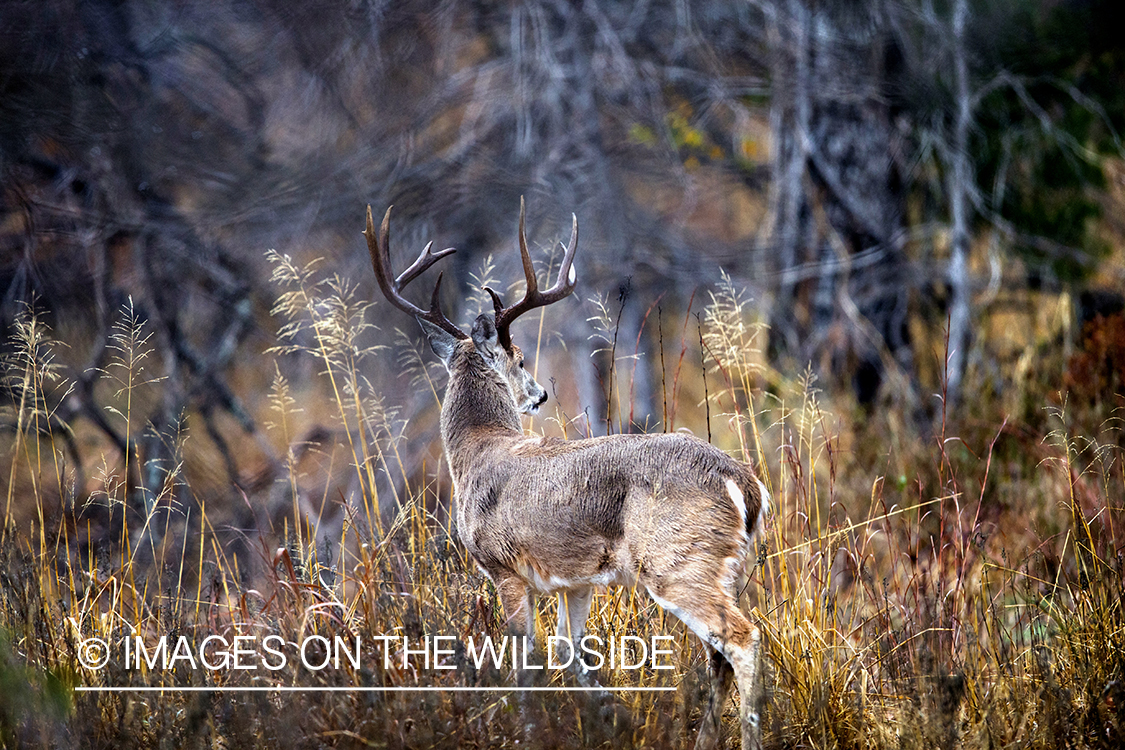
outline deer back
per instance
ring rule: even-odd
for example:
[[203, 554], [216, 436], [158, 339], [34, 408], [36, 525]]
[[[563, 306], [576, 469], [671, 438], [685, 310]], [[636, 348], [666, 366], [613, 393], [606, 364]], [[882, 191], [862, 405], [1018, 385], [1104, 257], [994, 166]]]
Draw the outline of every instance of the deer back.
[[762, 505], [761, 487], [751, 469], [711, 445], [685, 434], [625, 435], [567, 441], [551, 438], [493, 437], [461, 460], [449, 456], [456, 475], [459, 536], [484, 569], [514, 569], [545, 591], [591, 583], [631, 583], [643, 566], [659, 569], [690, 556], [719, 559], [745, 556]]

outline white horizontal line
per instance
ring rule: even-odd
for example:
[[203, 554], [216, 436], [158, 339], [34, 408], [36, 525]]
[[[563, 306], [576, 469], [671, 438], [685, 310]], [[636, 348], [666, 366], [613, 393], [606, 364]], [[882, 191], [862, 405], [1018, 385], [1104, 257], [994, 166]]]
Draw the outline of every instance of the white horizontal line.
[[665, 692], [676, 691], [675, 687], [482, 687], [461, 686], [441, 687], [404, 687], [400, 686], [382, 687], [329, 687], [273, 686], [231, 687], [221, 686], [211, 687], [189, 686], [185, 687], [131, 686], [88, 687], [80, 686], [75, 688], [75, 692], [282, 692], [540, 692]]

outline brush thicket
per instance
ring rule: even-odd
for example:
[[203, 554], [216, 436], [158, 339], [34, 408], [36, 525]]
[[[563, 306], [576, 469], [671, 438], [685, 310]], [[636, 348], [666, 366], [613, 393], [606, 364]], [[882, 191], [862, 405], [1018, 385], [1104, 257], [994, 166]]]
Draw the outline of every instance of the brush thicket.
[[[20, 318], [4, 366], [7, 476], [0, 565], [0, 746], [228, 746], [514, 747], [523, 735], [515, 697], [508, 692], [75, 693], [74, 686], [261, 687], [501, 687], [515, 684], [507, 671], [475, 668], [459, 649], [445, 670], [385, 664], [379, 637], [502, 636], [498, 597], [455, 540], [447, 482], [439, 466], [416, 466], [400, 445], [412, 429], [363, 373], [375, 352], [368, 309], [349, 284], [273, 253], [280, 325], [274, 357], [312, 360], [326, 391], [339, 450], [311, 444], [302, 432], [312, 406], [270, 358], [269, 434], [283, 457], [265, 492], [229, 488], [228, 506], [247, 507], [259, 522], [234, 544], [215, 501], [195, 494], [183, 465], [191, 430], [165, 435], [158, 483], [143, 480], [153, 458], [143, 451], [137, 405], [159, 399], [163, 383], [148, 372], [149, 331], [129, 305], [121, 312], [110, 363], [95, 377], [128, 446], [123, 453], [106, 452], [88, 483], [66, 448], [75, 428], [57, 419], [56, 407], [72, 388], [53, 354], [59, 347], [32, 309]], [[1043, 438], [981, 410], [969, 421], [948, 413], [935, 435], [913, 437], [894, 408], [861, 411], [841, 395], [821, 392], [811, 371], [789, 380], [770, 368], [762, 352], [769, 332], [756, 323], [746, 296], [725, 277], [699, 317], [649, 310], [645, 318], [659, 347], [665, 430], [686, 426], [758, 466], [774, 500], [746, 572], [742, 603], [764, 633], [763, 728], [766, 747], [1117, 747], [1122, 740], [1125, 655], [1120, 528], [1125, 487], [1120, 436], [1111, 422], [1096, 436], [1061, 407], [1046, 415]], [[691, 747], [708, 690], [702, 650], [694, 637], [638, 590], [614, 589], [596, 597], [588, 629], [600, 637], [673, 635], [672, 670], [602, 671], [606, 687], [675, 687], [667, 693], [618, 692], [605, 699], [570, 693], [538, 694], [545, 718], [543, 747]], [[161, 634], [199, 641], [210, 635], [279, 635], [291, 644], [313, 635], [364, 642], [360, 668], [306, 670], [294, 659], [278, 671], [130, 668], [115, 654], [103, 670], [86, 669], [77, 658], [82, 639], [140, 637], [151, 646]], [[633, 426], [628, 364], [643, 353], [617, 339], [626, 290], [615, 301], [603, 301], [590, 316], [604, 341], [606, 422], [615, 432]], [[403, 368], [436, 402], [443, 384], [415, 337], [399, 335]], [[332, 497], [310, 460], [348, 474], [349, 497]], [[561, 409], [533, 428], [574, 436], [573, 420]], [[539, 613], [539, 641], [553, 630], [554, 603], [543, 601]], [[737, 696], [727, 708], [728, 742], [737, 742]], [[564, 671], [550, 676], [551, 685], [575, 685]], [[332, 506], [341, 520], [322, 524]], [[279, 493], [284, 502], [256, 508]]]

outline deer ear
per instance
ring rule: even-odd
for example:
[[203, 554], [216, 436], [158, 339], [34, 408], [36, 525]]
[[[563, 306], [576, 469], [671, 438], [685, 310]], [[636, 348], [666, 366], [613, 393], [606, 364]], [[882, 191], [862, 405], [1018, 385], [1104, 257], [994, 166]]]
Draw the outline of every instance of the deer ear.
[[439, 327], [419, 317], [417, 319], [429, 341], [432, 350], [448, 367], [457, 346], [457, 341], [451, 334]]
[[493, 317], [487, 314], [481, 314], [476, 318], [471, 333], [472, 339], [478, 352], [490, 365], [495, 361], [500, 349], [497, 332]]

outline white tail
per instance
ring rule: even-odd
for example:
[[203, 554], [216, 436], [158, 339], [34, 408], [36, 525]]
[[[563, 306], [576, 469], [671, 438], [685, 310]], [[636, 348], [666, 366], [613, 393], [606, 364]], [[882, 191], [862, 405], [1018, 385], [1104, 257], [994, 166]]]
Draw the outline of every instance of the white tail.
[[496, 315], [481, 314], [467, 335], [441, 313], [436, 284], [429, 311], [403, 300], [401, 288], [452, 249], [434, 254], [429, 244], [407, 270], [393, 279], [389, 259], [389, 208], [377, 236], [368, 206], [366, 235], [377, 279], [387, 300], [416, 317], [451, 375], [441, 412], [442, 439], [453, 479], [459, 537], [475, 561], [497, 586], [511, 634], [534, 636], [534, 601], [537, 593], [558, 595], [558, 635], [576, 643], [583, 635], [595, 585], [642, 585], [659, 605], [679, 618], [700, 637], [710, 656], [712, 692], [696, 747], [715, 747], [721, 739], [721, 715], [734, 677], [742, 698], [742, 748], [760, 747], [755, 687], [760, 632], [737, 607], [735, 587], [767, 500], [765, 488], [751, 468], [705, 442], [683, 434], [620, 435], [571, 441], [525, 436], [518, 414], [536, 412], [548, 395], [524, 367], [524, 354], [511, 340], [508, 327], [521, 313], [563, 299], [575, 289], [573, 261], [577, 243], [577, 218], [556, 285], [540, 293], [526, 245], [522, 200], [518, 238], [528, 290], [523, 300], [507, 308], [491, 289]]

